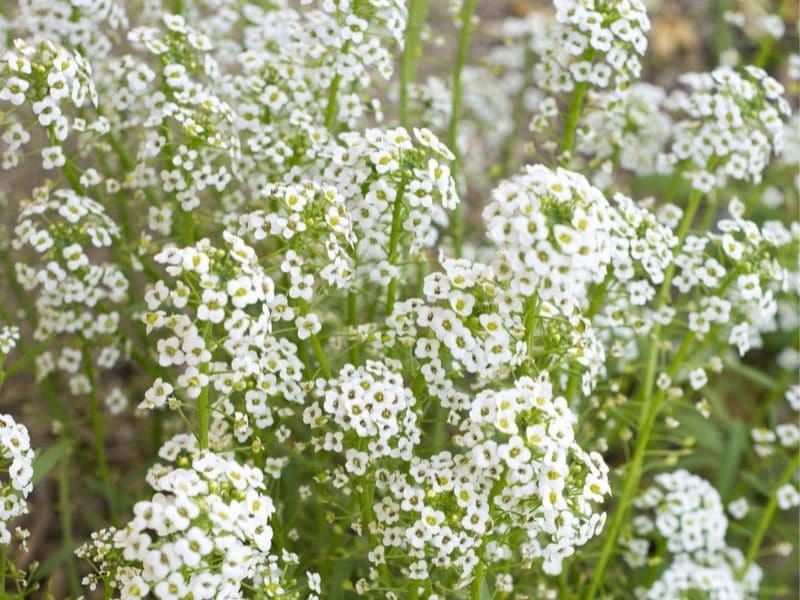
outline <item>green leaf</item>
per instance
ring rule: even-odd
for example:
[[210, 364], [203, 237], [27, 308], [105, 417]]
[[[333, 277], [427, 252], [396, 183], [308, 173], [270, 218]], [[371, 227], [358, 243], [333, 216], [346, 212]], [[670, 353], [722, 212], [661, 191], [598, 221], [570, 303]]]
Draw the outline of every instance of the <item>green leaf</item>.
[[36, 456], [33, 462], [33, 473], [32, 482], [35, 485], [45, 477], [50, 472], [63, 456], [70, 452], [71, 446], [71, 440], [63, 437], [59, 442], [40, 453]]
[[480, 600], [491, 600], [492, 596], [489, 590], [488, 583], [485, 577], [481, 584], [480, 593]]
[[743, 421], [731, 421], [727, 426], [727, 430], [725, 452], [719, 466], [715, 486], [723, 499], [727, 499], [734, 483], [740, 466], [747, 437], [747, 430]]
[[80, 545], [76, 544], [73, 546], [64, 545], [50, 555], [38, 568], [33, 575], [33, 580], [41, 580], [45, 578], [55, 571], [61, 564], [71, 559], [75, 551]]

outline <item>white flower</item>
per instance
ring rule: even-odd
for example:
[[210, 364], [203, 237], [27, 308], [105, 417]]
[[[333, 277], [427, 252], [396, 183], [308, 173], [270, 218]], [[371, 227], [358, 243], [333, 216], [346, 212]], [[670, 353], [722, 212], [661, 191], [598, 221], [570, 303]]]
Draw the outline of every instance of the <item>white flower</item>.
[[316, 335], [321, 329], [321, 324], [317, 315], [313, 313], [309, 313], [311, 314], [298, 316], [295, 320], [295, 324], [298, 336], [301, 340], [307, 339], [313, 335]]

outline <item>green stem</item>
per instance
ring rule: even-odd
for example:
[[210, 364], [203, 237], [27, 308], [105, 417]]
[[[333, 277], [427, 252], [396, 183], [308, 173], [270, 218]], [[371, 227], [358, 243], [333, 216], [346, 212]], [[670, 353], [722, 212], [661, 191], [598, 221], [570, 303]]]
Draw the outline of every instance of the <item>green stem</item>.
[[182, 218], [182, 238], [185, 246], [192, 246], [195, 241], [193, 216], [191, 211], [187, 211], [181, 210]]
[[[403, 201], [406, 183], [404, 179], [401, 182], [394, 201], [388, 254], [388, 262], [393, 265], [397, 262], [398, 247], [401, 233]], [[392, 313], [396, 297], [398, 285], [398, 277], [393, 277], [390, 282], [387, 290], [386, 313], [387, 316]]]
[[573, 149], [575, 133], [576, 132], [584, 99], [588, 90], [588, 86], [586, 82], [580, 82], [576, 84], [568, 109], [560, 149], [562, 156], [568, 154]]
[[[660, 390], [653, 396], [658, 357], [661, 328], [658, 324], [652, 331], [644, 384], [640, 389], [641, 408], [637, 438], [633, 455], [618, 504], [609, 524], [608, 529], [594, 573], [585, 596], [586, 600], [592, 600], [597, 593], [613, 554], [617, 549], [617, 540], [640, 482], [646, 450], [664, 395], [664, 390]], [[678, 242], [674, 251], [679, 253], [698, 208], [702, 194], [694, 189], [676, 234]], [[675, 264], [673, 260], [668, 267], [656, 300], [655, 308], [656, 312], [666, 304], [675, 272]], [[668, 374], [673, 375], [682, 362], [694, 338], [690, 332], [685, 337], [669, 368]]]
[[715, 56], [718, 63], [723, 53], [731, 47], [731, 42], [730, 27], [724, 17], [725, 13], [729, 10], [729, 0], [715, 0], [713, 3], [713, 16], [714, 20], [713, 33], [713, 43]]
[[[356, 291], [348, 291], [347, 300], [347, 326], [355, 332], [358, 326], [357, 299]], [[356, 367], [359, 363], [359, 344], [355, 340], [350, 349], [350, 361]]]
[[0, 593], [4, 598], [6, 595], [6, 583], [7, 557], [7, 551], [6, 546], [0, 546]]
[[[755, 66], [763, 68], [767, 63], [771, 57], [773, 48], [776, 40], [773, 36], [767, 34], [760, 45], [758, 54], [755, 59], [754, 64]], [[782, 16], [786, 10], [788, 4], [788, 0], [782, 0], [775, 11], [775, 14]]]
[[[199, 395], [197, 404], [198, 418], [198, 443], [201, 450], [209, 448], [210, 411], [209, 398], [210, 384], [204, 386]], [[211, 324], [207, 323], [203, 333], [203, 339], [205, 347], [208, 348], [211, 330]], [[201, 366], [200, 371], [205, 374], [209, 366], [207, 362]]]
[[198, 398], [198, 443], [201, 450], [209, 448], [210, 411], [209, 406], [209, 385], [206, 385], [202, 390]]
[[515, 96], [512, 111], [512, 127], [503, 144], [500, 161], [500, 170], [499, 174], [502, 178], [506, 176], [512, 171], [512, 161], [514, 160], [515, 150], [520, 135], [526, 128], [522, 122], [526, 112], [525, 101], [526, 93], [532, 82], [532, 64], [535, 59], [535, 55], [528, 49], [525, 50], [525, 60], [522, 68], [523, 72], [523, 81], [518, 91]]
[[332, 374], [328, 361], [321, 343], [317, 335], [313, 334], [310, 339], [312, 350], [320, 366], [320, 368], [325, 378], [331, 378]]
[[[337, 71], [332, 80], [329, 89], [325, 113], [324, 124], [326, 128], [330, 130], [335, 120], [338, 110], [337, 98], [341, 84], [341, 75]], [[341, 51], [341, 55], [346, 55], [349, 48], [349, 40], [343, 44]]]
[[[64, 546], [72, 550], [75, 546], [73, 535], [73, 527], [70, 496], [70, 456], [72, 451], [70, 447], [64, 454], [60, 461], [58, 484], [58, 500], [61, 530]], [[71, 550], [66, 566], [70, 589], [73, 596], [77, 597], [80, 592], [80, 586], [77, 567]]]
[[93, 442], [99, 476], [104, 488], [108, 508], [112, 521], [116, 521], [116, 515], [112, 484], [105, 449], [104, 420], [97, 395], [95, 374], [89, 345], [87, 340], [83, 340], [82, 348], [83, 350], [84, 372], [89, 382], [89, 412], [91, 427], [93, 435]]
[[[609, 272], [601, 283], [595, 289], [592, 295], [589, 306], [583, 316], [591, 322], [593, 318], [600, 309], [605, 299], [613, 279], [612, 273]], [[580, 376], [577, 371], [570, 373], [568, 380], [566, 397], [572, 407], [578, 399], [578, 385], [580, 381]], [[580, 413], [580, 405], [578, 404], [577, 409]]]
[[403, 127], [409, 128], [409, 89], [416, 76], [417, 63], [420, 52], [420, 46], [422, 30], [427, 17], [428, 9], [428, 0], [409, 0], [408, 7], [408, 15], [402, 56], [400, 64], [400, 122]]
[[[372, 500], [372, 488], [362, 484], [358, 496], [358, 501], [361, 517], [363, 530], [369, 540], [370, 544], [373, 548], [378, 545], [378, 541], [370, 530], [370, 525], [374, 519]], [[383, 563], [378, 566], [378, 570], [383, 581], [386, 585], [390, 583], [390, 578], [387, 564]]]
[[485, 575], [485, 566], [480, 561], [475, 568], [475, 575], [471, 585], [471, 594], [470, 596], [472, 600], [481, 600], [483, 597], [483, 589], [485, 581], [484, 577]]
[[[326, 355], [320, 340], [317, 334], [313, 334], [309, 337], [309, 341], [313, 353], [319, 364], [321, 371], [326, 378], [329, 378], [333, 375]], [[308, 303], [303, 299], [298, 299], [298, 305], [302, 311], [303, 314], [308, 314], [310, 309]]]
[[[740, 578], [744, 576], [750, 566], [755, 560], [760, 549], [763, 538], [772, 522], [777, 508], [777, 493], [773, 492], [757, 526], [755, 535], [751, 539], [746, 555], [745, 562], [738, 574]], [[775, 489], [776, 490], [789, 482], [797, 470], [800, 466], [800, 453], [796, 452], [793, 458], [787, 465]]]
[[[467, 60], [470, 41], [473, 29], [473, 21], [477, 0], [464, 0], [460, 16], [461, 28], [453, 76], [450, 119], [448, 130], [448, 145], [455, 156], [452, 166], [451, 175], [458, 185], [458, 170], [460, 163], [460, 154], [457, 141], [458, 131], [458, 124], [461, 110], [463, 93], [462, 84], [462, 72]], [[451, 232], [456, 256], [460, 257], [462, 253], [464, 230], [462, 201], [457, 206], [452, 217]]]

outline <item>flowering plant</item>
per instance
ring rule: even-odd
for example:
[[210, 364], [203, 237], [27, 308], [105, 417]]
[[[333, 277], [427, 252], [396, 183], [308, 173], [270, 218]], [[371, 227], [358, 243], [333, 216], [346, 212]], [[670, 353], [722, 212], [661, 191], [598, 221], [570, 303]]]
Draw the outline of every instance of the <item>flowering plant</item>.
[[[0, 8], [0, 130], [3, 221], [0, 231], [0, 391], [0, 597], [9, 598], [231, 599], [662, 598], [738, 599], [789, 595], [798, 551], [796, 509], [800, 504], [800, 407], [798, 166], [800, 149], [796, 111], [800, 59], [783, 40], [791, 11], [784, 5], [747, 27], [752, 1], [733, 2], [714, 22], [716, 56], [692, 61], [681, 75], [651, 56], [648, 43], [677, 0], [563, 0], [516, 17], [464, 0], [441, 12], [424, 0], [134, 0], [25, 0]], [[455, 59], [443, 70], [425, 48]], [[46, 519], [51, 499], [58, 505], [58, 523]]]

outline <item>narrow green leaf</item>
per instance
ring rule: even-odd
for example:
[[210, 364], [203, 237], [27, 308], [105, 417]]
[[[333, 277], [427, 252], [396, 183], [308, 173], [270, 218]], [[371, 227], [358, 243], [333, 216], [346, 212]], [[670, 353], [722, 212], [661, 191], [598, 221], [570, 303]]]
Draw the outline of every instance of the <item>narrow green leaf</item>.
[[32, 579], [37, 580], [41, 580], [47, 577], [52, 573], [63, 563], [70, 559], [79, 545], [73, 546], [75, 547], [64, 545], [56, 551], [48, 556], [46, 560], [42, 563], [33, 575]]
[[36, 456], [33, 462], [33, 477], [32, 479], [34, 486], [45, 477], [65, 454], [70, 451], [71, 441], [66, 438], [62, 438], [59, 442], [40, 453]]
[[736, 420], [729, 423], [727, 429], [725, 451], [723, 458], [720, 462], [716, 480], [716, 487], [723, 499], [727, 499], [737, 476], [742, 458], [747, 436], [747, 432], [744, 422]]

